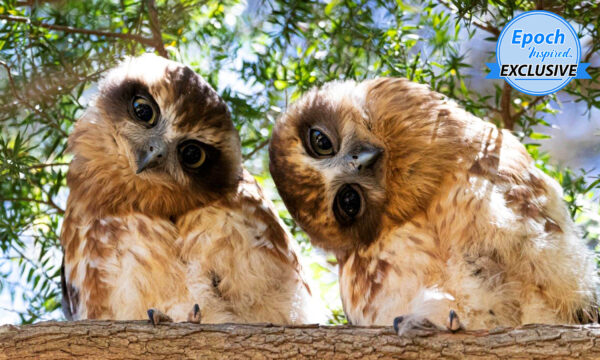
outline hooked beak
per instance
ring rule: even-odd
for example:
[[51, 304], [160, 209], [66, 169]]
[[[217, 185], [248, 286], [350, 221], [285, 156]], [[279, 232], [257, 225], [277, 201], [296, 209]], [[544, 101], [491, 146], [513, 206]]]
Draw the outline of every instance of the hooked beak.
[[163, 161], [166, 155], [166, 146], [161, 139], [154, 138], [154, 139], [149, 140], [147, 144], [142, 149], [138, 151], [136, 160], [137, 166], [136, 174], [140, 174], [143, 170], [149, 169], [158, 165]]
[[356, 169], [360, 170], [365, 168], [369, 168], [371, 166], [378, 160], [383, 151], [381, 148], [372, 146], [362, 146], [352, 157]]

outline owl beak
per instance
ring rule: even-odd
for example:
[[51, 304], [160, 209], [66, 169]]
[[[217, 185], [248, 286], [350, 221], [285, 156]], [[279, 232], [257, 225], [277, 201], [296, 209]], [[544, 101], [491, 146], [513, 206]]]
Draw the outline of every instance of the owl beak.
[[137, 158], [136, 162], [138, 167], [137, 166], [136, 174], [140, 174], [143, 170], [149, 169], [158, 165], [162, 162], [165, 157], [166, 153], [166, 147], [162, 139], [151, 139], [146, 146], [142, 149], [138, 151]]
[[377, 147], [371, 146], [362, 146], [356, 154], [352, 156], [353, 162], [355, 165], [356, 169], [360, 170], [366, 168], [368, 168], [374, 164], [379, 158], [383, 151], [382, 149]]

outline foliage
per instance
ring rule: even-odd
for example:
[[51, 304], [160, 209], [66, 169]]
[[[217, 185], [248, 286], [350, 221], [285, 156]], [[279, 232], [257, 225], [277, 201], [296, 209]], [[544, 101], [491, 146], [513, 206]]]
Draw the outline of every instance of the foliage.
[[[500, 30], [519, 11], [543, 8], [544, 1], [473, 0], [405, 3], [380, 0], [331, 0], [325, 1], [275, 0], [253, 1], [247, 4], [234, 0], [117, 0], [6, 0], [0, 6], [0, 203], [0, 291], [10, 295], [10, 307], [23, 323], [59, 316], [60, 291], [59, 287], [60, 243], [58, 239], [67, 193], [65, 178], [69, 156], [66, 150], [66, 138], [94, 92], [94, 84], [104, 72], [125, 56], [152, 50], [190, 65], [216, 87], [230, 106], [241, 135], [246, 164], [277, 202], [277, 196], [267, 171], [266, 147], [273, 123], [281, 110], [308, 88], [335, 79], [363, 79], [375, 76], [402, 76], [427, 84], [457, 101], [478, 116], [514, 131], [524, 141], [539, 167], [561, 182], [572, 214], [585, 228], [587, 242], [598, 239], [600, 214], [591, 193], [600, 186], [597, 175], [557, 168], [538, 146], [549, 134], [549, 120], [560, 110], [555, 96], [534, 98], [514, 91], [500, 81], [487, 81], [485, 92], [472, 87], [485, 73], [483, 62], [471, 63], [468, 45], [472, 41], [495, 42]], [[319, 256], [279, 202], [280, 213], [298, 240], [332, 312], [331, 323], [345, 321], [337, 297], [335, 259]], [[564, 16], [577, 24], [584, 43], [584, 59], [590, 60], [600, 46], [600, 6], [589, 1], [559, 0], [544, 8]], [[600, 68], [590, 67], [591, 80], [576, 80], [561, 92], [585, 104], [588, 110], [599, 108]]]

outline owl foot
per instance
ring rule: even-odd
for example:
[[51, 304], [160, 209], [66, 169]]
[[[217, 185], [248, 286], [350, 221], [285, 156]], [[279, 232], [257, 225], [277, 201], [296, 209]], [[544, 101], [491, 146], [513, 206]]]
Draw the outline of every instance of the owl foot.
[[192, 311], [188, 314], [188, 322], [190, 322], [200, 324], [201, 322], [201, 313], [200, 308], [198, 304], [195, 304], [193, 307]]
[[463, 327], [458, 316], [454, 310], [450, 310], [449, 314], [448, 323], [446, 326], [449, 331], [454, 332], [455, 332], [463, 328]]
[[150, 308], [147, 312], [149, 319], [153, 326], [155, 326], [160, 323], [170, 322], [174, 322], [173, 321], [170, 317], [159, 310], [154, 308]]
[[427, 334], [439, 330], [439, 327], [434, 324], [428, 319], [415, 316], [407, 315], [409, 316], [399, 316], [394, 319], [393, 326], [395, 331], [399, 336], [403, 336], [406, 332], [416, 332], [420, 334]]
[[444, 330], [455, 332], [463, 328], [463, 327], [458, 316], [454, 310], [450, 310], [448, 318], [445, 326], [439, 326], [428, 319], [412, 315], [404, 316], [399, 316], [394, 319], [393, 326], [396, 333], [400, 336], [409, 331], [416, 331], [420, 333], [430, 333], [435, 331]]

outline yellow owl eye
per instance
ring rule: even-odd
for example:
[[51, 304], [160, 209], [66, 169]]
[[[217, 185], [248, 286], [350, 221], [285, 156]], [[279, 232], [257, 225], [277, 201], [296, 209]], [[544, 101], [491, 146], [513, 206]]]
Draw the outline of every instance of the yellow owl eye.
[[312, 151], [318, 156], [326, 157], [334, 155], [334, 151], [333, 144], [329, 138], [319, 129], [313, 128], [309, 130], [309, 141]]
[[190, 141], [181, 145], [179, 151], [180, 157], [183, 164], [185, 166], [192, 169], [196, 169], [200, 167], [205, 163], [206, 159], [206, 153], [201, 144], [195, 141]]
[[155, 125], [157, 117], [157, 111], [155, 111], [154, 105], [150, 100], [138, 96], [133, 99], [132, 104], [133, 114], [138, 120], [143, 122], [151, 126]]

